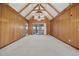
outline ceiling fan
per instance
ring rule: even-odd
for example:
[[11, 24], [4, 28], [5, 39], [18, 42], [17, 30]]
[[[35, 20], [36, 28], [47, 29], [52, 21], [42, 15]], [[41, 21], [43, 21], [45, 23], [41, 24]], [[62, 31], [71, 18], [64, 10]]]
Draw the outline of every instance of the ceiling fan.
[[[41, 10], [41, 4], [38, 5], [38, 9], [36, 13], [37, 15], [38, 13], [37, 19], [36, 20], [40, 21], [44, 19], [44, 16], [42, 11]], [[43, 17], [42, 18], [42, 16], [43, 16]]]

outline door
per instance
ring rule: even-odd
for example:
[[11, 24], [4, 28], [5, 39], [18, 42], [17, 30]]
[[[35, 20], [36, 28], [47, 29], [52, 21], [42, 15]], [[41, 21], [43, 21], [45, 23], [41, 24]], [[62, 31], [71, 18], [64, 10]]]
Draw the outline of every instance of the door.
[[46, 34], [46, 24], [42, 23], [34, 23], [32, 27], [33, 31], [32, 30], [32, 34], [38, 35], [42, 35]]

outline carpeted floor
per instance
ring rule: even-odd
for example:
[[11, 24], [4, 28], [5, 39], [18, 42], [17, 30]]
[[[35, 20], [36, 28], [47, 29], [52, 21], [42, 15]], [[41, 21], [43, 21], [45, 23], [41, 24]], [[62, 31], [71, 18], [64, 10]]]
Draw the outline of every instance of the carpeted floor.
[[79, 55], [79, 51], [72, 47], [64, 43], [53, 37], [49, 35], [31, 35], [27, 36], [21, 39], [16, 42], [13, 43], [2, 49], [0, 49], [0, 55], [7, 56], [78, 56]]

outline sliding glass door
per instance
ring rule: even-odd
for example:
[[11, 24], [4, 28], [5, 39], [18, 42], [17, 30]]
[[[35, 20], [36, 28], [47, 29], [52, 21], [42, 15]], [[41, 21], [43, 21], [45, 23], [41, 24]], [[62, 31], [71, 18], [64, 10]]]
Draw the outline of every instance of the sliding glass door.
[[44, 35], [45, 29], [45, 28], [44, 24], [38, 23], [34, 23], [32, 29], [33, 29], [33, 33], [32, 34], [40, 35]]

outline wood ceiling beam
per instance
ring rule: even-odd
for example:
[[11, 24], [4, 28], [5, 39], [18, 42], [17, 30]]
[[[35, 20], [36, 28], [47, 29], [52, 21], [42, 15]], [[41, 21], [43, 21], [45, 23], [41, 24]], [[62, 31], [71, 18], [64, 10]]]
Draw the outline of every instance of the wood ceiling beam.
[[[44, 9], [40, 9], [40, 11], [44, 11]], [[38, 11], [38, 9], [33, 10], [36, 11]], [[41, 6], [40, 5], [40, 7], [41, 7]]]
[[34, 12], [34, 9], [38, 6], [40, 5], [38, 4], [28, 13], [25, 17], [26, 18], [33, 10]]
[[25, 7], [20, 10], [19, 13], [20, 13], [27, 8], [30, 4], [29, 2], [26, 6], [25, 4]]
[[48, 4], [51, 8], [52, 6], [52, 10], [53, 9], [59, 14], [60, 13], [54, 6], [49, 3]]
[[[38, 11], [38, 9], [33, 10], [36, 11]], [[42, 8], [40, 11], [44, 11]]]
[[43, 5], [40, 6], [50, 15], [50, 16], [54, 18], [54, 16], [49, 13]]

